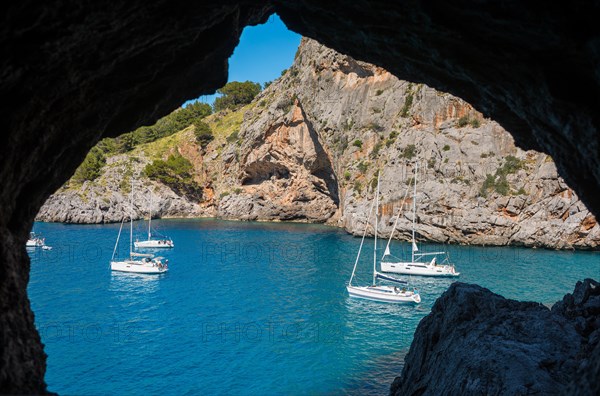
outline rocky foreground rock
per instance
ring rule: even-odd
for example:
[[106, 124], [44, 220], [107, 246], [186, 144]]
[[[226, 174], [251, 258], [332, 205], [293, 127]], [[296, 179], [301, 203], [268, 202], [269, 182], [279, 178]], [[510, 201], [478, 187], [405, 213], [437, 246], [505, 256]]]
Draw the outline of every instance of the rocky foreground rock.
[[600, 321], [600, 284], [590, 278], [576, 284], [574, 292], [567, 295], [550, 309], [538, 303], [509, 300], [477, 285], [454, 283], [435, 303], [430, 314], [421, 321], [416, 330], [414, 339], [406, 358], [402, 375], [394, 380], [390, 391], [391, 395], [550, 395], [596, 395], [600, 394]]

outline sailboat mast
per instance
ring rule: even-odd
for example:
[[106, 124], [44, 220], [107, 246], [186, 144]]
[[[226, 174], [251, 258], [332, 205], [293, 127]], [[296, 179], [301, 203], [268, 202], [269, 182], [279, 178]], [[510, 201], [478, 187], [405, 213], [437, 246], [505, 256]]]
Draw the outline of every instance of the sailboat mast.
[[416, 187], [417, 183], [418, 165], [418, 161], [415, 161], [415, 170], [413, 180], [413, 208], [412, 231], [412, 243], [411, 250], [412, 254], [411, 257], [411, 261], [414, 263], [416, 241], [415, 240], [415, 233], [416, 211]]
[[361, 242], [355, 262], [351, 276], [348, 285], [350, 286], [355, 275], [355, 273], [359, 260], [362, 249], [365, 240], [367, 229], [368, 231], [368, 226], [373, 209], [375, 205], [375, 201], [373, 201], [369, 210], [362, 237]]
[[375, 216], [374, 245], [373, 268], [373, 285], [377, 284], [376, 283], [376, 272], [377, 250], [377, 243], [378, 225], [378, 221], [379, 199], [379, 187], [380, 175], [378, 170], [377, 183], [376, 195], [375, 204]]
[[151, 227], [152, 209], [152, 193], [150, 190], [150, 202], [149, 213], [148, 232], [148, 241], [152, 240], [151, 239]]
[[133, 177], [131, 181], [130, 202], [130, 258], [132, 257], [133, 249]]

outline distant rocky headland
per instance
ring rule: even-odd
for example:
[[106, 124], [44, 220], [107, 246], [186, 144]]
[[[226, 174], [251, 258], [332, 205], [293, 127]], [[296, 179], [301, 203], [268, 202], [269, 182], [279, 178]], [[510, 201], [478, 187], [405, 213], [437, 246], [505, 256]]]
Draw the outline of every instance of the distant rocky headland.
[[[411, 228], [410, 193], [405, 200], [405, 190], [412, 185], [414, 164], [420, 163], [417, 177], [418, 233], [424, 238], [435, 242], [488, 245], [515, 245], [564, 249], [597, 249], [600, 245], [600, 227], [594, 217], [557, 173], [555, 165], [548, 155], [517, 148], [508, 132], [495, 122], [484, 117], [463, 100], [422, 85], [401, 81], [383, 69], [338, 53], [309, 39], [303, 39], [292, 66], [279, 78], [258, 94], [251, 103], [239, 108], [222, 110], [204, 118], [209, 138], [203, 139], [198, 130], [201, 124], [182, 125], [181, 130], [162, 138], [134, 145], [125, 152], [108, 155], [92, 180], [70, 181], [50, 197], [37, 215], [39, 221], [82, 223], [117, 222], [129, 211], [131, 186], [133, 185], [134, 216], [179, 217], [218, 217], [227, 219], [316, 222], [342, 227], [357, 235], [364, 229], [377, 173], [381, 171], [382, 221], [381, 234], [390, 234], [396, 214], [401, 213], [398, 237], [407, 240]], [[178, 174], [155, 178], [148, 174], [148, 164], [154, 170], [179, 169]]]

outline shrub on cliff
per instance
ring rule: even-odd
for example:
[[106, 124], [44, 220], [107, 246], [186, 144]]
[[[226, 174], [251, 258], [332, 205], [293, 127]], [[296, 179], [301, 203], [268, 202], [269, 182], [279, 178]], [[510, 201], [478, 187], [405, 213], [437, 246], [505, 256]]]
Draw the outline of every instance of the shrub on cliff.
[[244, 105], [251, 103], [254, 98], [261, 90], [261, 84], [249, 81], [243, 82], [235, 81], [226, 84], [225, 86], [216, 91], [223, 96], [216, 98], [213, 106], [215, 111], [218, 111], [226, 109], [236, 109]]
[[83, 162], [77, 169], [73, 177], [73, 180], [78, 183], [82, 183], [85, 181], [92, 181], [96, 179], [101, 174], [101, 170], [106, 163], [106, 159], [104, 153], [97, 147], [93, 147], [87, 155]]
[[187, 197], [194, 200], [200, 200], [202, 197], [202, 188], [193, 178], [193, 166], [189, 160], [178, 154], [172, 154], [166, 161], [160, 160], [156, 160], [146, 166], [143, 173], [149, 178], [160, 182], [168, 186], [178, 195]]
[[194, 123], [196, 141], [198, 142], [203, 149], [207, 148], [206, 147], [214, 138], [213, 132], [208, 124], [200, 120]]
[[166, 116], [160, 119], [154, 124], [150, 126], [143, 126], [131, 132], [122, 135], [114, 139], [111, 153], [123, 153], [131, 150], [140, 144], [152, 142], [163, 137], [169, 136], [179, 131], [184, 129], [211, 114], [212, 112], [210, 105], [199, 102], [193, 102], [184, 107], [178, 109]]

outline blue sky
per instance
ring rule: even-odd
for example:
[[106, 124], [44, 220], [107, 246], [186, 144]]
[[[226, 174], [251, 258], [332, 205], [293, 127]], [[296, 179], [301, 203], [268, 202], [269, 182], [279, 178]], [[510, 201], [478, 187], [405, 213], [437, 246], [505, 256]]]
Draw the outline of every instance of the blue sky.
[[[274, 80], [280, 76], [282, 70], [288, 68], [292, 64], [301, 36], [289, 30], [278, 16], [274, 13], [264, 25], [249, 26], [244, 29], [239, 43], [229, 61], [229, 73], [228, 82], [235, 81], [252, 81], [262, 83]], [[212, 104], [216, 95], [209, 95], [198, 98], [202, 101]]]

